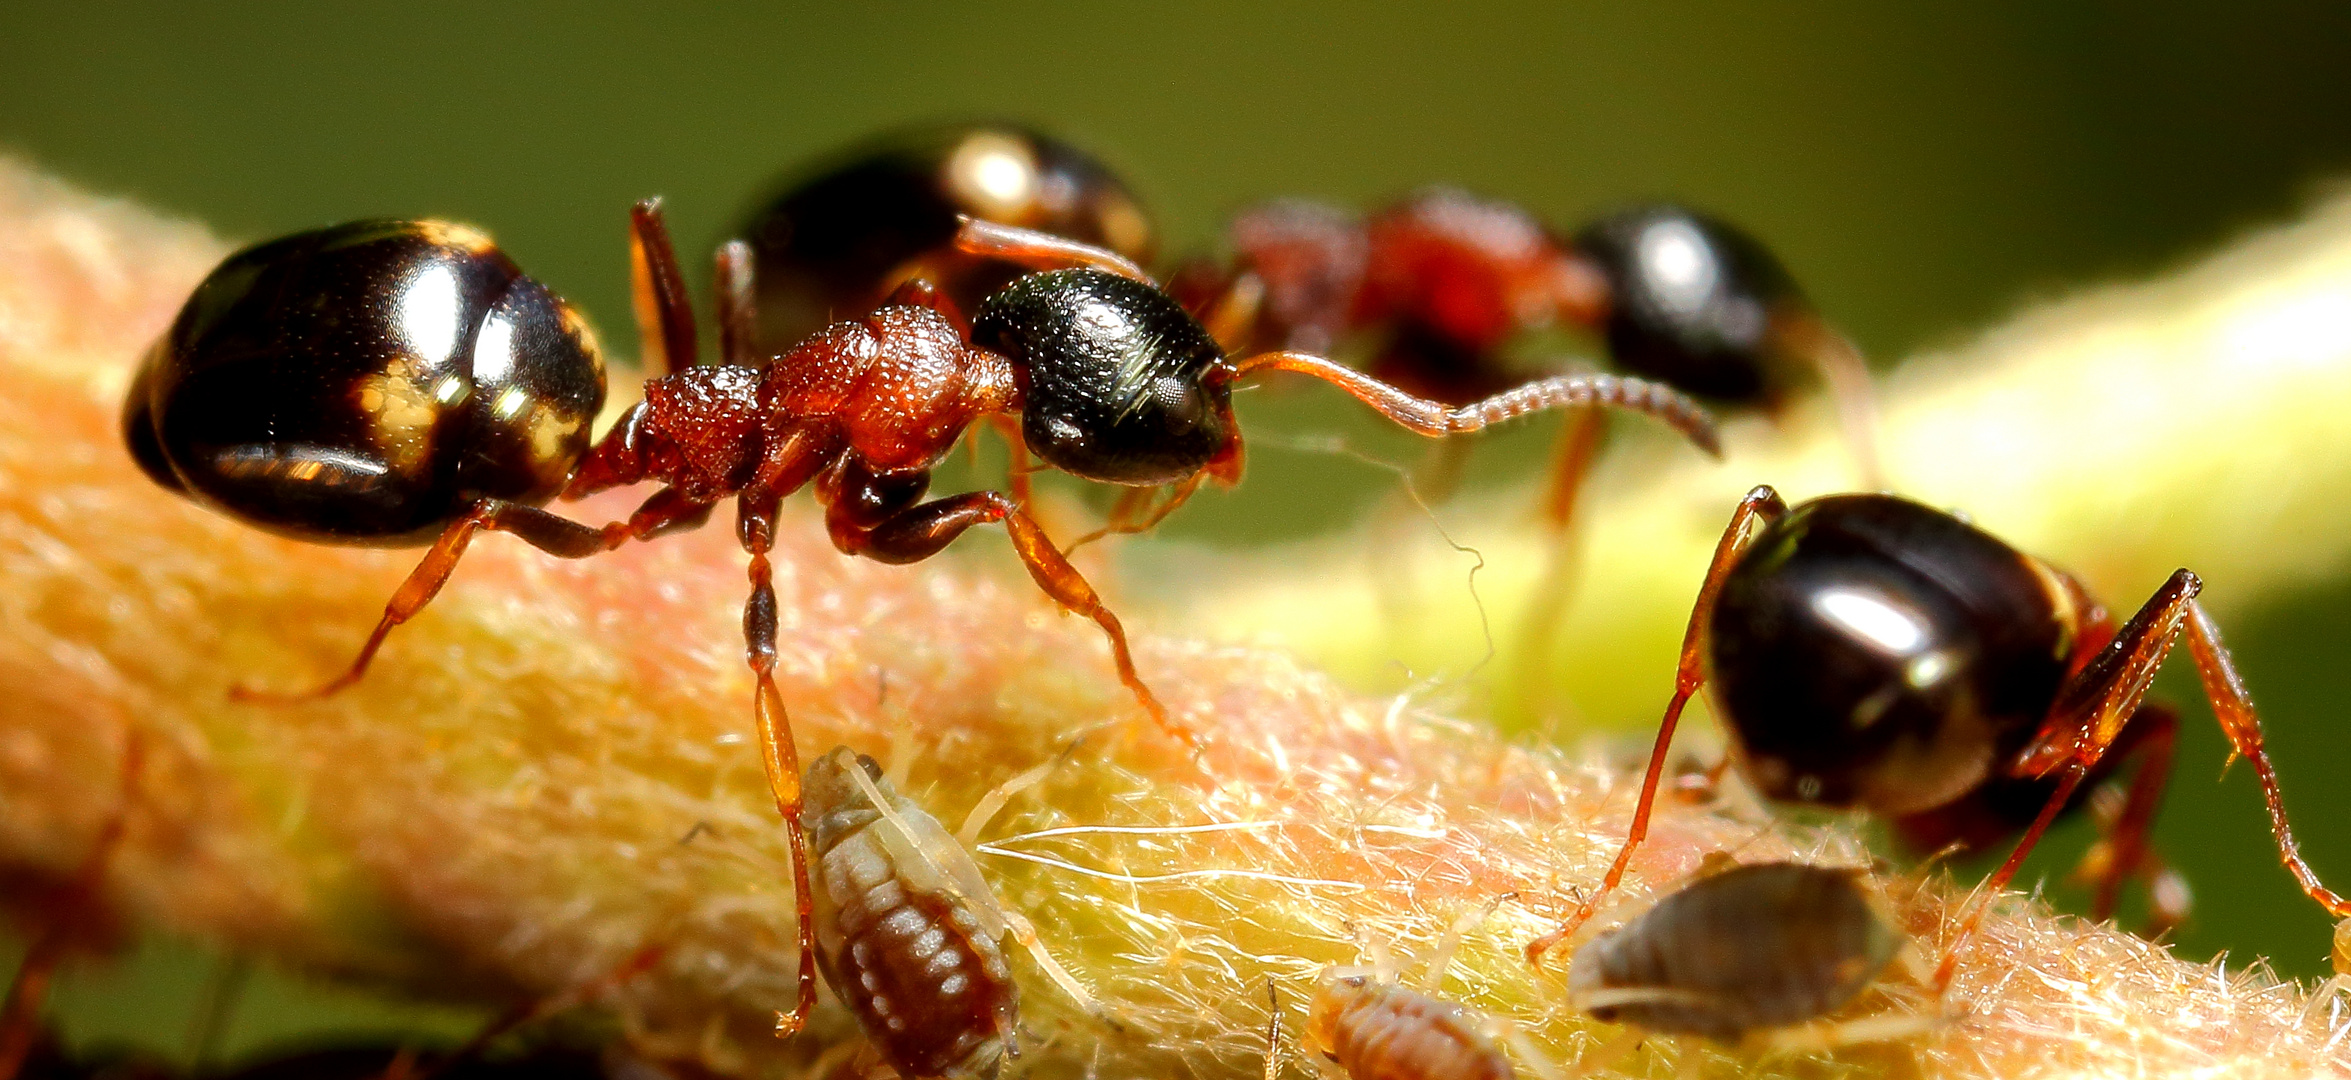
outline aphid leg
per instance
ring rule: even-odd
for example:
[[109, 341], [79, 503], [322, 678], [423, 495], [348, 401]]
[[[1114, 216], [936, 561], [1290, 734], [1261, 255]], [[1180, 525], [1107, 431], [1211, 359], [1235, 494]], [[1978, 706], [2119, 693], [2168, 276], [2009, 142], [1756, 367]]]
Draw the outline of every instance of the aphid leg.
[[[2099, 823], [2101, 835], [2077, 867], [2077, 873], [2094, 884], [2093, 919], [2104, 920], [2114, 916], [2123, 883], [2135, 877], [2149, 880], [2151, 895], [2162, 870], [2148, 843], [2150, 830], [2172, 772], [2178, 726], [2177, 713], [2167, 705], [2151, 702], [2142, 704], [2123, 731], [2122, 741], [2136, 744], [2121, 752], [2137, 760], [2120, 810]], [[2166, 910], [2161, 897], [2151, 896], [2152, 934], [2179, 922], [2186, 912]]]
[[2338, 919], [2351, 917], [2351, 903], [2324, 886], [2302, 859], [2287, 820], [2273, 766], [2263, 748], [2258, 718], [2216, 628], [2195, 601], [2202, 581], [2183, 568], [2169, 578], [2088, 665], [2067, 680], [2036, 737], [2010, 768], [2015, 775], [2059, 778], [2054, 793], [2014, 851], [1987, 882], [1949, 943], [1936, 972], [1937, 985], [1947, 984], [1956, 967], [1958, 953], [1978, 926], [1992, 895], [2002, 888], [2086, 775], [2122, 735], [2126, 723], [2139, 712], [2144, 695], [2172, 645], [2185, 629], [2203, 688], [2222, 729], [2232, 742], [2232, 756], [2249, 759], [2260, 781], [2281, 861], [2307, 894]]
[[1523, 1033], [1520, 1025], [1507, 1019], [1489, 1018], [1486, 1024], [1490, 1037], [1505, 1045], [1527, 1070], [1539, 1080], [1565, 1080], [1565, 1074], [1553, 1059]]
[[1640, 1029], [1627, 1027], [1579, 1058], [1572, 1071], [1567, 1074], [1567, 1080], [1581, 1080], [1610, 1068], [1639, 1047], [1647, 1036]]
[[632, 540], [646, 539], [702, 524], [712, 511], [712, 504], [694, 501], [673, 488], [664, 488], [647, 499], [625, 522], [613, 522], [598, 529], [537, 508], [496, 499], [482, 499], [465, 515], [447, 527], [386, 605], [383, 616], [345, 672], [314, 689], [294, 693], [264, 691], [240, 685], [230, 688], [231, 700], [285, 704], [328, 697], [358, 682], [392, 630], [415, 616], [437, 596], [475, 536], [482, 529], [512, 534], [542, 551], [561, 558], [580, 559], [615, 549]]
[[1267, 1053], [1261, 1080], [1277, 1080], [1283, 1066], [1285, 1057], [1281, 1039], [1284, 1015], [1278, 991], [1278, 986], [1270, 976], [1267, 980], [1268, 1009], [1267, 1030]]
[[668, 234], [658, 198], [648, 198], [635, 204], [631, 212], [630, 258], [633, 306], [642, 341], [641, 364], [649, 377], [658, 377], [696, 364], [698, 349], [690, 299]]
[[736, 239], [721, 245], [714, 257], [713, 291], [722, 363], [740, 366], [763, 366], [770, 358], [753, 355], [756, 330], [755, 282], [752, 250], [744, 240]]
[[1844, 1021], [1819, 1021], [1750, 1034], [1747, 1041], [1759, 1051], [1788, 1054], [1818, 1053], [1849, 1045], [1902, 1040], [1933, 1030], [1948, 1022], [1948, 1017], [1938, 1012], [1866, 1016]]
[[58, 966], [84, 941], [92, 921], [103, 918], [102, 890], [113, 859], [124, 840], [145, 757], [144, 735], [137, 728], [128, 728], [120, 758], [117, 804], [101, 825], [81, 865], [45, 907], [48, 924], [27, 949], [0, 1005], [0, 1080], [14, 1080], [44, 1033], [40, 1013]]
[[1099, 1019], [1111, 1020], [1110, 1011], [1064, 968], [1043, 945], [1033, 925], [1022, 914], [1006, 909], [999, 910], [1015, 941], [1032, 957], [1042, 972], [1068, 997], [1086, 1013]]
[[752, 588], [744, 613], [746, 659], [755, 676], [755, 720], [772, 793], [787, 833], [791, 857], [799, 951], [796, 973], [798, 993], [794, 1011], [777, 1017], [777, 1037], [794, 1035], [806, 1024], [816, 1000], [815, 918], [807, 842], [802, 821], [802, 772], [788, 716], [773, 675], [777, 657], [778, 613], [769, 557], [780, 500], [771, 488], [753, 488], [738, 497], [738, 538], [749, 556], [748, 575]]
[[1429, 967], [1420, 987], [1434, 995], [1441, 992], [1443, 980], [1463, 940], [1468, 933], [1489, 919], [1502, 903], [1515, 899], [1517, 894], [1513, 892], [1500, 895], [1464, 913], [1455, 920], [1440, 937], [1429, 957]]
[[1783, 348], [1812, 362], [1819, 370], [1838, 415], [1841, 432], [1853, 460], [1860, 490], [1884, 490], [1887, 486], [1877, 442], [1877, 414], [1872, 379], [1866, 363], [1853, 343], [1815, 314], [1809, 313], [1775, 320], [1775, 329]]
[[1603, 374], [1566, 374], [1534, 381], [1486, 399], [1456, 407], [1414, 396], [1390, 384], [1320, 356], [1294, 352], [1267, 352], [1233, 364], [1229, 378], [1237, 379], [1262, 370], [1277, 370], [1306, 375], [1331, 383], [1406, 429], [1431, 438], [1473, 432], [1503, 421], [1541, 411], [1577, 407], [1604, 407], [1643, 413], [1671, 426], [1712, 457], [1720, 454], [1719, 436], [1712, 415], [1690, 397], [1665, 385], [1641, 379]]
[[1674, 733], [1686, 704], [1704, 682], [1708, 622], [1724, 579], [1759, 531], [1786, 515], [1787, 505], [1770, 486], [1757, 486], [1743, 498], [1720, 540], [1695, 602], [1680, 651], [1675, 690], [1667, 706], [1648, 763], [1627, 838], [1599, 886], [1587, 896], [1577, 910], [1557, 928], [1527, 945], [1528, 961], [1539, 964], [1544, 953], [1578, 929], [1621, 881], [1633, 852], [1644, 839]]
[[1157, 283], [1134, 262], [1114, 252], [1039, 231], [994, 223], [962, 215], [954, 246], [959, 250], [970, 255], [999, 260], [1037, 270], [1091, 268], [1116, 274], [1157, 288]]
[[1129, 488], [1114, 507], [1109, 520], [1104, 526], [1079, 538], [1063, 550], [1065, 555], [1096, 541], [1112, 535], [1124, 535], [1146, 532], [1154, 528], [1192, 496], [1210, 474], [1205, 469], [1165, 488], [1165, 497], [1146, 513], [1143, 508], [1150, 503], [1151, 496], [1161, 490], [1156, 488]]
[[[855, 525], [852, 532], [835, 532], [847, 539], [848, 551], [888, 563], [911, 563], [931, 556], [976, 524], [1003, 523], [1020, 558], [1039, 587], [1065, 610], [1090, 618], [1106, 634], [1120, 679], [1161, 729], [1197, 750], [1197, 734], [1175, 720], [1138, 675], [1122, 624], [1032, 518], [1003, 493], [982, 490], [913, 505], [870, 525]], [[843, 497], [832, 505], [842, 508], [852, 501]]]

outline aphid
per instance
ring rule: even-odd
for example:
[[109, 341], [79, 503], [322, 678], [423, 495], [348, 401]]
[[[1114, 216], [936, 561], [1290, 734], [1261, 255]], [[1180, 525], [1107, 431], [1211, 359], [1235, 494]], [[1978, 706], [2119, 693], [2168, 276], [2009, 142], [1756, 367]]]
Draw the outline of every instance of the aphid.
[[[1696, 1035], [1726, 1043], [1819, 1019], [1851, 1003], [1906, 948], [1907, 939], [1884, 918], [1853, 872], [1785, 862], [1739, 866], [1686, 884], [1628, 922], [1594, 937], [1575, 952], [1569, 968], [1569, 1004], [1599, 1020], [1662, 1033]], [[1857, 1020], [1833, 1030], [1777, 1031], [1771, 1040], [1783, 1045], [1815, 1045], [1895, 1036], [1932, 1020], [1901, 1017]]]
[[[2236, 754], [2249, 759], [2261, 784], [2282, 862], [2308, 895], [2341, 919], [2351, 905], [2322, 885], [2298, 854], [2253, 706], [2213, 623], [2195, 601], [2203, 583], [2187, 569], [2178, 570], [2120, 627], [2075, 579], [1949, 514], [1889, 495], [1837, 495], [1788, 508], [1769, 486], [1747, 494], [1721, 539], [1694, 606], [1677, 673], [1626, 842], [1601, 883], [1561, 928], [1529, 945], [1531, 960], [1581, 925], [1618, 883], [1646, 830], [1673, 732], [1687, 700], [1712, 677], [1714, 711], [1729, 728], [1732, 760], [1766, 798], [1871, 811], [1914, 838], [1984, 842], [2022, 830], [2022, 838], [1980, 893], [1993, 897], [2085, 782], [2106, 780], [2125, 761], [2137, 758], [2124, 809], [2102, 844], [2095, 914], [2110, 915], [2123, 880], [2150, 873], [2146, 836], [2170, 770], [2176, 713], [2142, 700], [2161, 662], [2184, 632], [2207, 697]], [[1947, 944], [1935, 981], [1945, 985], [1983, 910], [1979, 903]]]
[[[1091, 995], [1044, 950], [1026, 919], [1000, 906], [967, 848], [1002, 797], [984, 798], [959, 837], [893, 787], [873, 760], [841, 746], [810, 763], [804, 787], [819, 881], [817, 896], [818, 961], [830, 984], [886, 1061], [903, 1078], [993, 1077], [1005, 1056], [1017, 1056], [1018, 992], [1002, 942], [1009, 935], [1026, 949], [1051, 979], [1089, 1013], [1099, 1009]], [[1022, 787], [1044, 776], [1045, 765], [1012, 781], [1008, 788]]]
[[[1002, 523], [1035, 582], [1064, 609], [1090, 617], [1106, 634], [1121, 681], [1165, 731], [1191, 741], [1137, 674], [1121, 623], [1015, 499], [987, 490], [923, 501], [932, 469], [977, 419], [1017, 415], [1027, 447], [1060, 470], [1112, 484], [1173, 487], [1156, 521], [1207, 478], [1238, 480], [1242, 445], [1229, 408], [1232, 384], [1257, 370], [1295, 371], [1329, 380], [1411, 430], [1436, 438], [1546, 408], [1599, 404], [1651, 413], [1712, 450], [1712, 420], [1688, 398], [1640, 380], [1578, 375], [1543, 380], [1458, 409], [1422, 400], [1316, 356], [1277, 352], [1232, 362], [1177, 304], [1119, 255], [1054, 237], [966, 220], [959, 243], [966, 252], [1025, 265], [1084, 265], [1022, 276], [986, 300], [967, 331], [953, 305], [919, 281], [901, 288], [890, 305], [827, 328], [766, 365], [752, 362], [747, 260], [736, 246], [719, 259], [720, 320], [729, 364], [685, 367], [647, 383], [644, 396], [591, 448], [586, 426], [602, 397], [601, 361], [570, 307], [519, 273], [480, 234], [438, 223], [366, 223], [299, 235], [232, 255], [198, 290], [135, 381], [125, 420], [134, 453], [157, 479], [239, 519], [306, 539], [398, 546], [438, 535], [347, 670], [301, 698], [330, 694], [358, 680], [393, 628], [413, 617], [439, 592], [477, 531], [505, 531], [557, 557], [580, 558], [704, 523], [722, 499], [733, 499], [752, 586], [743, 621], [756, 717], [779, 809], [800, 849], [798, 762], [775, 678], [777, 615], [769, 555], [782, 498], [812, 485], [839, 550], [893, 564], [926, 560], [973, 526]], [[694, 329], [666, 234], [653, 203], [632, 218], [645, 337], [669, 358], [694, 356]], [[555, 492], [571, 499], [645, 481], [661, 484], [628, 519], [593, 528], [537, 507]], [[803, 971], [801, 1016], [813, 1002], [813, 972]], [[807, 911], [805, 871], [796, 866], [796, 888]]]
[[[1813, 376], [1823, 376], [1835, 394], [1864, 486], [1878, 485], [1866, 367], [1850, 343], [1825, 323], [1783, 266], [1758, 240], [1720, 220], [1670, 203], [1638, 206], [1605, 217], [1564, 242], [1522, 208], [1448, 188], [1432, 187], [1364, 218], [1312, 202], [1284, 199], [1243, 212], [1228, 229], [1236, 265], [1222, 274], [1192, 266], [1179, 291], [1214, 324], [1255, 347], [1325, 351], [1353, 334], [1373, 338], [1369, 372], [1410, 392], [1452, 404], [1483, 398], [1525, 378], [1504, 349], [1528, 331], [1562, 324], [1599, 333], [1615, 366], [1722, 406], [1778, 411]], [[1565, 432], [1545, 505], [1554, 527], [1565, 528], [1600, 433], [1590, 414], [1578, 414]]]
[[1503, 897], [1470, 913], [1447, 931], [1437, 947], [1421, 986], [1409, 985], [1383, 962], [1370, 971], [1331, 968], [1324, 973], [1309, 1007], [1304, 1030], [1305, 1047], [1332, 1063], [1349, 1080], [1512, 1080], [1516, 1073], [1500, 1042], [1509, 1042], [1534, 1072], [1547, 1078], [1556, 1075], [1551, 1063], [1509, 1025], [1437, 995], [1463, 934], [1490, 915]]
[[743, 225], [757, 283], [759, 356], [775, 355], [834, 321], [872, 310], [906, 280], [928, 280], [963, 310], [971, 310], [1020, 272], [1002, 263], [972, 258], [955, 246], [960, 216], [1037, 231], [1107, 249], [1138, 263], [1149, 263], [1154, 247], [1154, 228], [1133, 192], [1107, 165], [1069, 144], [1012, 123], [941, 124], [890, 133], [836, 152], [784, 182]]

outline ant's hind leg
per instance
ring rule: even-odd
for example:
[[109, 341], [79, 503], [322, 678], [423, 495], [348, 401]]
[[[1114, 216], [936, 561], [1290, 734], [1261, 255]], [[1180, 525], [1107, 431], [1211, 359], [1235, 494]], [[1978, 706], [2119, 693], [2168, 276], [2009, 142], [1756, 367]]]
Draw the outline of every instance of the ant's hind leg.
[[358, 682], [391, 632], [426, 607], [446, 583], [476, 534], [484, 529], [510, 533], [541, 550], [561, 558], [583, 558], [617, 548], [632, 539], [645, 539], [702, 524], [711, 512], [711, 504], [690, 499], [668, 487], [649, 498], [627, 521], [592, 527], [531, 506], [485, 498], [445, 530], [385, 606], [384, 614], [352, 663], [342, 674], [311, 690], [291, 693], [263, 691], [240, 685], [230, 689], [232, 701], [290, 703], [328, 697]]
[[1692, 610], [1680, 651], [1675, 690], [1663, 715], [1626, 839], [1599, 886], [1585, 898], [1576, 911], [1557, 928], [1526, 946], [1528, 961], [1539, 964], [1544, 953], [1568, 937], [1597, 911], [1599, 904], [1621, 881], [1634, 851], [1645, 838], [1672, 739], [1685, 706], [1705, 680], [1704, 651], [1712, 610], [1726, 576], [1760, 531], [1785, 515], [1788, 507], [1771, 486], [1758, 486], [1743, 498], [1720, 539]]

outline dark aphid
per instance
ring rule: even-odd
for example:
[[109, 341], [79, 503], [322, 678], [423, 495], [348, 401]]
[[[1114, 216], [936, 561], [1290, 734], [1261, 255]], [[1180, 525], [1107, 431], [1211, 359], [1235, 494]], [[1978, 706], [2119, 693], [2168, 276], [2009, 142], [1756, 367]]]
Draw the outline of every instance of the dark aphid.
[[145, 360], [125, 407], [125, 433], [135, 458], [151, 477], [241, 521], [302, 540], [388, 546], [423, 545], [483, 499], [538, 506], [556, 495], [586, 447], [605, 392], [604, 369], [595, 342], [571, 306], [525, 275], [480, 232], [443, 222], [374, 220], [298, 234], [236, 252], [207, 277]]
[[1879, 976], [1906, 942], [1880, 915], [1852, 872], [1783, 862], [1737, 867], [1686, 885], [1624, 925], [1599, 934], [1576, 951], [1569, 967], [1570, 1004], [1598, 1019], [1663, 1033], [1699, 1035], [1727, 1043], [1749, 1032], [1807, 1022], [1839, 1010]]
[[[2181, 568], [2120, 626], [2073, 578], [1943, 511], [1889, 495], [1837, 495], [1788, 508], [1769, 486], [1745, 497], [1722, 537], [1694, 608], [1676, 678], [1625, 845], [1601, 883], [1562, 928], [1529, 946], [1533, 958], [1584, 922], [1617, 884], [1646, 830], [1672, 734], [1687, 700], [1712, 677], [1715, 712], [1732, 736], [1732, 761], [1770, 799], [1864, 810], [1890, 819], [1897, 832], [1926, 845], [1987, 843], [2022, 832], [2018, 845], [1981, 892], [1989, 897], [2004, 887], [2053, 819], [2076, 803], [2076, 794], [2136, 761], [2123, 804], [2095, 853], [2096, 918], [2109, 917], [2125, 880], [2156, 877], [2162, 865], [2148, 849], [2148, 832], [2170, 770], [2178, 714], [2144, 698], [2155, 672], [2184, 634], [2210, 704], [2236, 753], [2250, 761], [2262, 786], [2282, 862], [2308, 894], [2338, 918], [2351, 914], [2351, 904], [2326, 888], [2299, 856], [2253, 706], [2214, 625], [2195, 600], [2202, 581]], [[1979, 905], [1948, 944], [1936, 978], [1943, 984], [1982, 912]]]
[[1110, 250], [1139, 263], [1149, 262], [1154, 246], [1153, 226], [1132, 191], [1106, 165], [1071, 145], [1016, 124], [943, 124], [891, 133], [837, 152], [789, 179], [743, 225], [757, 277], [760, 355], [776, 354], [835, 320], [855, 317], [879, 305], [900, 283], [918, 278], [929, 280], [966, 312], [1019, 274], [1018, 268], [966, 255], [955, 246], [960, 216], [1042, 232]]
[[1009, 935], [1030, 951], [1047, 974], [1089, 1012], [1097, 1009], [1091, 996], [1044, 951], [1025, 920], [1002, 908], [964, 845], [921, 807], [897, 793], [873, 760], [842, 746], [810, 763], [804, 789], [818, 882], [816, 913], [819, 963], [837, 997], [847, 1005], [876, 1049], [902, 1078], [993, 1077], [1005, 1056], [1017, 1056], [1018, 989], [1007, 962], [1003, 941]]

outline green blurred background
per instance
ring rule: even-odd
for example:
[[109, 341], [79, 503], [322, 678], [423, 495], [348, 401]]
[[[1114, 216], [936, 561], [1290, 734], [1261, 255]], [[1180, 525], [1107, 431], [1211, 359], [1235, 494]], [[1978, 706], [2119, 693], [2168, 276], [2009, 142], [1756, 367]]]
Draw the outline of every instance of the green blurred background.
[[[613, 341], [627, 340], [623, 208], [645, 194], [665, 194], [683, 248], [707, 251], [782, 167], [843, 142], [911, 120], [986, 116], [1025, 119], [1100, 153], [1142, 191], [1175, 249], [1207, 243], [1229, 209], [1275, 193], [1364, 202], [1437, 180], [1513, 199], [1564, 225], [1621, 200], [1668, 194], [1722, 212], [1772, 243], [1830, 315], [1881, 359], [1958, 338], [2034, 299], [2174, 266], [2247, 227], [2286, 217], [2351, 164], [2351, 9], [2337, 4], [2098, 3], [1495, 5], [1457, 1], [1413, 10], [1344, 3], [740, 9], [688, 15], [627, 3], [465, 5], [416, 2], [331, 14], [313, 6], [0, 6], [0, 150], [248, 239], [360, 216], [446, 216], [486, 226], [534, 274], [587, 307]], [[2200, 888], [2196, 921], [2178, 936], [2186, 955], [2267, 955], [2291, 975], [2324, 974], [2328, 924], [2277, 869], [2248, 773], [2214, 786], [2224, 742], [2196, 709], [2158, 840]], [[2254, 611], [2228, 628], [2261, 703], [2309, 852], [2322, 873], [2351, 876], [2351, 739], [2333, 727], [2351, 677], [2333, 661], [2351, 650], [2351, 581]], [[1249, 543], [1333, 525], [1379, 499], [1388, 477], [1297, 455], [1265, 454], [1239, 496], [1199, 504], [1169, 524], [1171, 534]], [[132, 1033], [169, 1050], [218, 960], [187, 944], [152, 942], [120, 966], [76, 970], [60, 995], [80, 1031]], [[266, 974], [239, 1000], [235, 1046], [312, 1027], [458, 1027], [467, 1014], [385, 1007]], [[1345, 409], [1298, 394], [1260, 407], [1293, 430], [1345, 423]], [[1536, 434], [1480, 458], [1483, 475], [1522, 476], [1545, 442]], [[2193, 681], [2172, 672], [2168, 692], [2187, 698]]]

